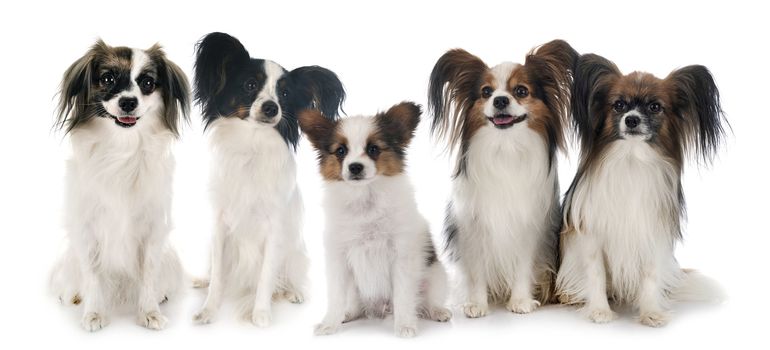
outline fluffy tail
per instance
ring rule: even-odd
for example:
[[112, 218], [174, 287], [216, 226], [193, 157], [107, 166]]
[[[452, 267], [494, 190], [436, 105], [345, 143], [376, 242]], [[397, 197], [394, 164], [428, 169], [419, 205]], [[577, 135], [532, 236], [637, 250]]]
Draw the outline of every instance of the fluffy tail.
[[726, 299], [726, 295], [723, 289], [717, 281], [702, 274], [695, 270], [686, 269], [682, 269], [683, 275], [682, 283], [672, 291], [671, 299], [678, 301], [711, 302], [716, 303], [722, 302]]

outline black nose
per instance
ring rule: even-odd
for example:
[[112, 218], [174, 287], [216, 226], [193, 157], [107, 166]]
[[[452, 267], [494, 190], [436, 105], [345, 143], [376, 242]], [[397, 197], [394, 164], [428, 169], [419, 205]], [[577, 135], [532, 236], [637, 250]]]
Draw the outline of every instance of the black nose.
[[361, 163], [353, 163], [349, 165], [349, 171], [354, 175], [359, 175], [363, 171], [364, 167]]
[[123, 97], [119, 99], [118, 104], [121, 109], [125, 112], [131, 112], [136, 109], [136, 108], [138, 104], [138, 99], [134, 97], [129, 98]]
[[507, 107], [508, 106], [510, 102], [508, 97], [504, 96], [499, 96], [494, 98], [493, 103], [494, 107], [498, 109], [503, 109]]
[[278, 106], [275, 102], [271, 101], [266, 101], [262, 106], [262, 111], [267, 117], [271, 118], [276, 116], [278, 112]]
[[627, 127], [632, 129], [637, 127], [639, 124], [641, 120], [640, 117], [636, 116], [627, 116], [625, 119], [625, 123]]

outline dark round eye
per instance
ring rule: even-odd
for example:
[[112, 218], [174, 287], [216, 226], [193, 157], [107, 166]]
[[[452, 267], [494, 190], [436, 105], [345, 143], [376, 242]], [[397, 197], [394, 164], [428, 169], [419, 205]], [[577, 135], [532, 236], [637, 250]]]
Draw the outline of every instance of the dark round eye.
[[661, 112], [662, 108], [662, 107], [659, 103], [655, 102], [651, 103], [650, 103], [648, 107], [650, 112], [653, 113], [657, 113]]
[[626, 103], [625, 102], [621, 100], [618, 100], [614, 102], [613, 106], [613, 110], [616, 112], [621, 113], [619, 112], [624, 112], [626, 107]]
[[286, 97], [289, 95], [289, 91], [286, 89], [285, 89], [281, 92], [281, 96], [285, 98]]
[[493, 90], [491, 87], [487, 86], [484, 86], [481, 91], [482, 97], [487, 98], [491, 97]]
[[257, 82], [254, 80], [249, 80], [244, 83], [244, 90], [248, 92], [254, 92], [257, 88]]
[[115, 84], [115, 78], [113, 74], [111, 73], [105, 73], [101, 75], [100, 80], [101, 84], [105, 86], [111, 86]]
[[528, 90], [525, 86], [519, 85], [514, 88], [514, 92], [517, 97], [522, 98], [526, 97], [529, 95], [529, 91]]
[[151, 77], [144, 77], [140, 82], [140, 86], [141, 90], [145, 93], [149, 93], [153, 92], [156, 86], [156, 84], [155, 80]]
[[341, 145], [336, 149], [335, 154], [339, 157], [343, 157], [346, 155], [347, 151], [347, 149], [345, 145]]
[[370, 144], [367, 148], [367, 154], [371, 157], [375, 157], [380, 154], [380, 150], [378, 146], [373, 144]]

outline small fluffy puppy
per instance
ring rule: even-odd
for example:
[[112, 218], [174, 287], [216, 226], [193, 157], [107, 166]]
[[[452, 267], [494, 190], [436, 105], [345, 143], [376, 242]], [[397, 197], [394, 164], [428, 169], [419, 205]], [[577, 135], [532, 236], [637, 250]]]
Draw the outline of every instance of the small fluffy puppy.
[[395, 331], [398, 336], [409, 337], [416, 335], [418, 317], [444, 322], [451, 318], [451, 313], [445, 306], [446, 272], [437, 258], [430, 234], [428, 222], [418, 212], [413, 188], [405, 171], [406, 149], [419, 122], [420, 107], [412, 103], [404, 102], [372, 118], [354, 117], [332, 122], [318, 111], [305, 111], [300, 116], [300, 127], [317, 150], [320, 172], [325, 182], [324, 208], [326, 215], [325, 239], [328, 292], [328, 309], [323, 321], [315, 327], [315, 335], [334, 334], [343, 323], [362, 317], [382, 317], [392, 310], [395, 320]]
[[333, 72], [317, 66], [303, 67], [288, 71], [273, 61], [253, 58], [236, 38], [223, 33], [211, 33], [198, 42], [195, 69], [195, 99], [201, 107], [206, 128], [210, 130], [213, 153], [211, 176], [212, 202], [215, 213], [216, 227], [211, 250], [211, 271], [208, 295], [202, 309], [194, 317], [195, 322], [203, 324], [210, 322], [221, 305], [223, 294], [227, 291], [239, 298], [244, 317], [261, 327], [268, 326], [271, 320], [271, 299], [275, 294], [297, 304], [302, 302], [308, 261], [301, 234], [302, 203], [296, 180], [294, 151], [300, 135], [296, 114], [305, 108], [319, 108], [330, 118], [335, 118], [345, 95], [341, 82]]
[[551, 299], [556, 260], [557, 233], [559, 224], [559, 191], [556, 158], [557, 149], [563, 148], [563, 127], [567, 118], [572, 80], [571, 72], [579, 54], [562, 40], [553, 40], [527, 54], [524, 64], [505, 62], [490, 68], [480, 59], [461, 49], [450, 50], [439, 59], [430, 75], [429, 106], [433, 113], [432, 132], [445, 142], [450, 152], [457, 154], [451, 199], [446, 212], [445, 232], [446, 248], [458, 266], [458, 272], [465, 286], [466, 300], [462, 308], [467, 317], [475, 318], [487, 315], [489, 301], [505, 303], [507, 309], [516, 313], [528, 313]]
[[557, 280], [557, 293], [563, 303], [584, 303], [584, 309], [592, 321], [599, 323], [608, 322], [616, 317], [608, 302], [608, 296], [618, 303], [628, 303], [638, 309], [641, 323], [653, 327], [663, 326], [669, 318], [668, 311], [669, 300], [696, 299], [711, 299], [719, 296], [715, 284], [697, 273], [680, 269], [673, 253], [677, 241], [681, 240], [681, 222], [685, 210], [681, 179], [685, 157], [691, 156], [707, 161], [711, 160], [724, 135], [718, 89], [708, 69], [702, 66], [689, 66], [674, 71], [662, 80], [642, 71], [624, 75], [611, 61], [590, 53], [581, 57], [577, 64], [572, 106], [575, 126], [581, 140], [581, 158], [577, 174], [565, 197], [564, 210], [564, 225], [561, 235], [561, 264]]
[[81, 324], [87, 331], [96, 331], [107, 325], [109, 309], [119, 304], [138, 305], [138, 323], [150, 329], [163, 329], [167, 322], [158, 305], [175, 291], [181, 283], [182, 270], [176, 254], [168, 245], [167, 238], [171, 227], [170, 212], [174, 161], [170, 147], [178, 135], [178, 121], [187, 118], [189, 107], [189, 88], [187, 79], [180, 68], [167, 59], [161, 47], [156, 45], [146, 50], [109, 46], [99, 39], [86, 54], [67, 69], [62, 80], [56, 128], [65, 130], [70, 136], [73, 152], [67, 165], [66, 226], [69, 238], [69, 248], [52, 273], [52, 287], [63, 302], [85, 305]]

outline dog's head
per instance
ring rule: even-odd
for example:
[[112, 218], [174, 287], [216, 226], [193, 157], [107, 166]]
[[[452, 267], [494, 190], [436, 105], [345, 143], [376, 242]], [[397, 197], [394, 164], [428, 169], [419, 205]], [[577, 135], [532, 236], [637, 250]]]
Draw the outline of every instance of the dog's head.
[[539, 133], [546, 140], [552, 151], [563, 145], [562, 129], [568, 113], [570, 87], [572, 83], [572, 73], [578, 54], [569, 44], [560, 40], [554, 40], [531, 51], [526, 57], [524, 64], [506, 62], [490, 68], [479, 58], [461, 49], [450, 50], [437, 61], [431, 74], [429, 92], [429, 108], [434, 116], [431, 127], [432, 132], [448, 139], [449, 149], [465, 144], [480, 127], [493, 127], [502, 132], [516, 128], [529, 128]]
[[420, 120], [421, 110], [419, 106], [410, 102], [404, 102], [392, 107], [387, 111], [371, 117], [354, 117], [333, 121], [323, 116], [321, 112], [316, 110], [307, 110], [302, 112], [299, 119], [300, 127], [317, 150], [321, 174], [326, 181], [344, 181], [354, 183], [367, 183], [379, 176], [394, 176], [404, 172], [406, 149]]
[[712, 76], [706, 67], [697, 65], [689, 66], [673, 71], [663, 80], [648, 73], [635, 72], [625, 75], [610, 60], [594, 54], [580, 56], [576, 69], [573, 102], [574, 124], [580, 136], [585, 157], [591, 154], [597, 155], [598, 151], [611, 142], [621, 141], [644, 142], [650, 145], [664, 156], [680, 165], [687, 154], [691, 153], [704, 160], [709, 160], [724, 136], [723, 119], [718, 90]]
[[195, 99], [202, 108], [204, 121], [207, 127], [220, 118], [236, 118], [244, 121], [244, 126], [275, 128], [292, 147], [296, 147], [299, 136], [296, 116], [299, 111], [308, 108], [319, 109], [327, 118], [335, 119], [345, 97], [345, 93], [341, 82], [331, 70], [316, 66], [307, 66], [288, 71], [278, 64], [269, 60], [251, 58], [247, 50], [236, 38], [224, 33], [210, 33], [197, 44], [197, 56], [195, 66]]
[[99, 39], [85, 55], [72, 64], [65, 73], [61, 85], [57, 127], [70, 131], [97, 117], [111, 119], [118, 128], [130, 130], [143, 123], [142, 119], [159, 118], [167, 129], [178, 135], [178, 122], [180, 118], [187, 118], [189, 111], [189, 86], [186, 76], [178, 66], [167, 59], [161, 47], [157, 44], [146, 50], [109, 46]]

